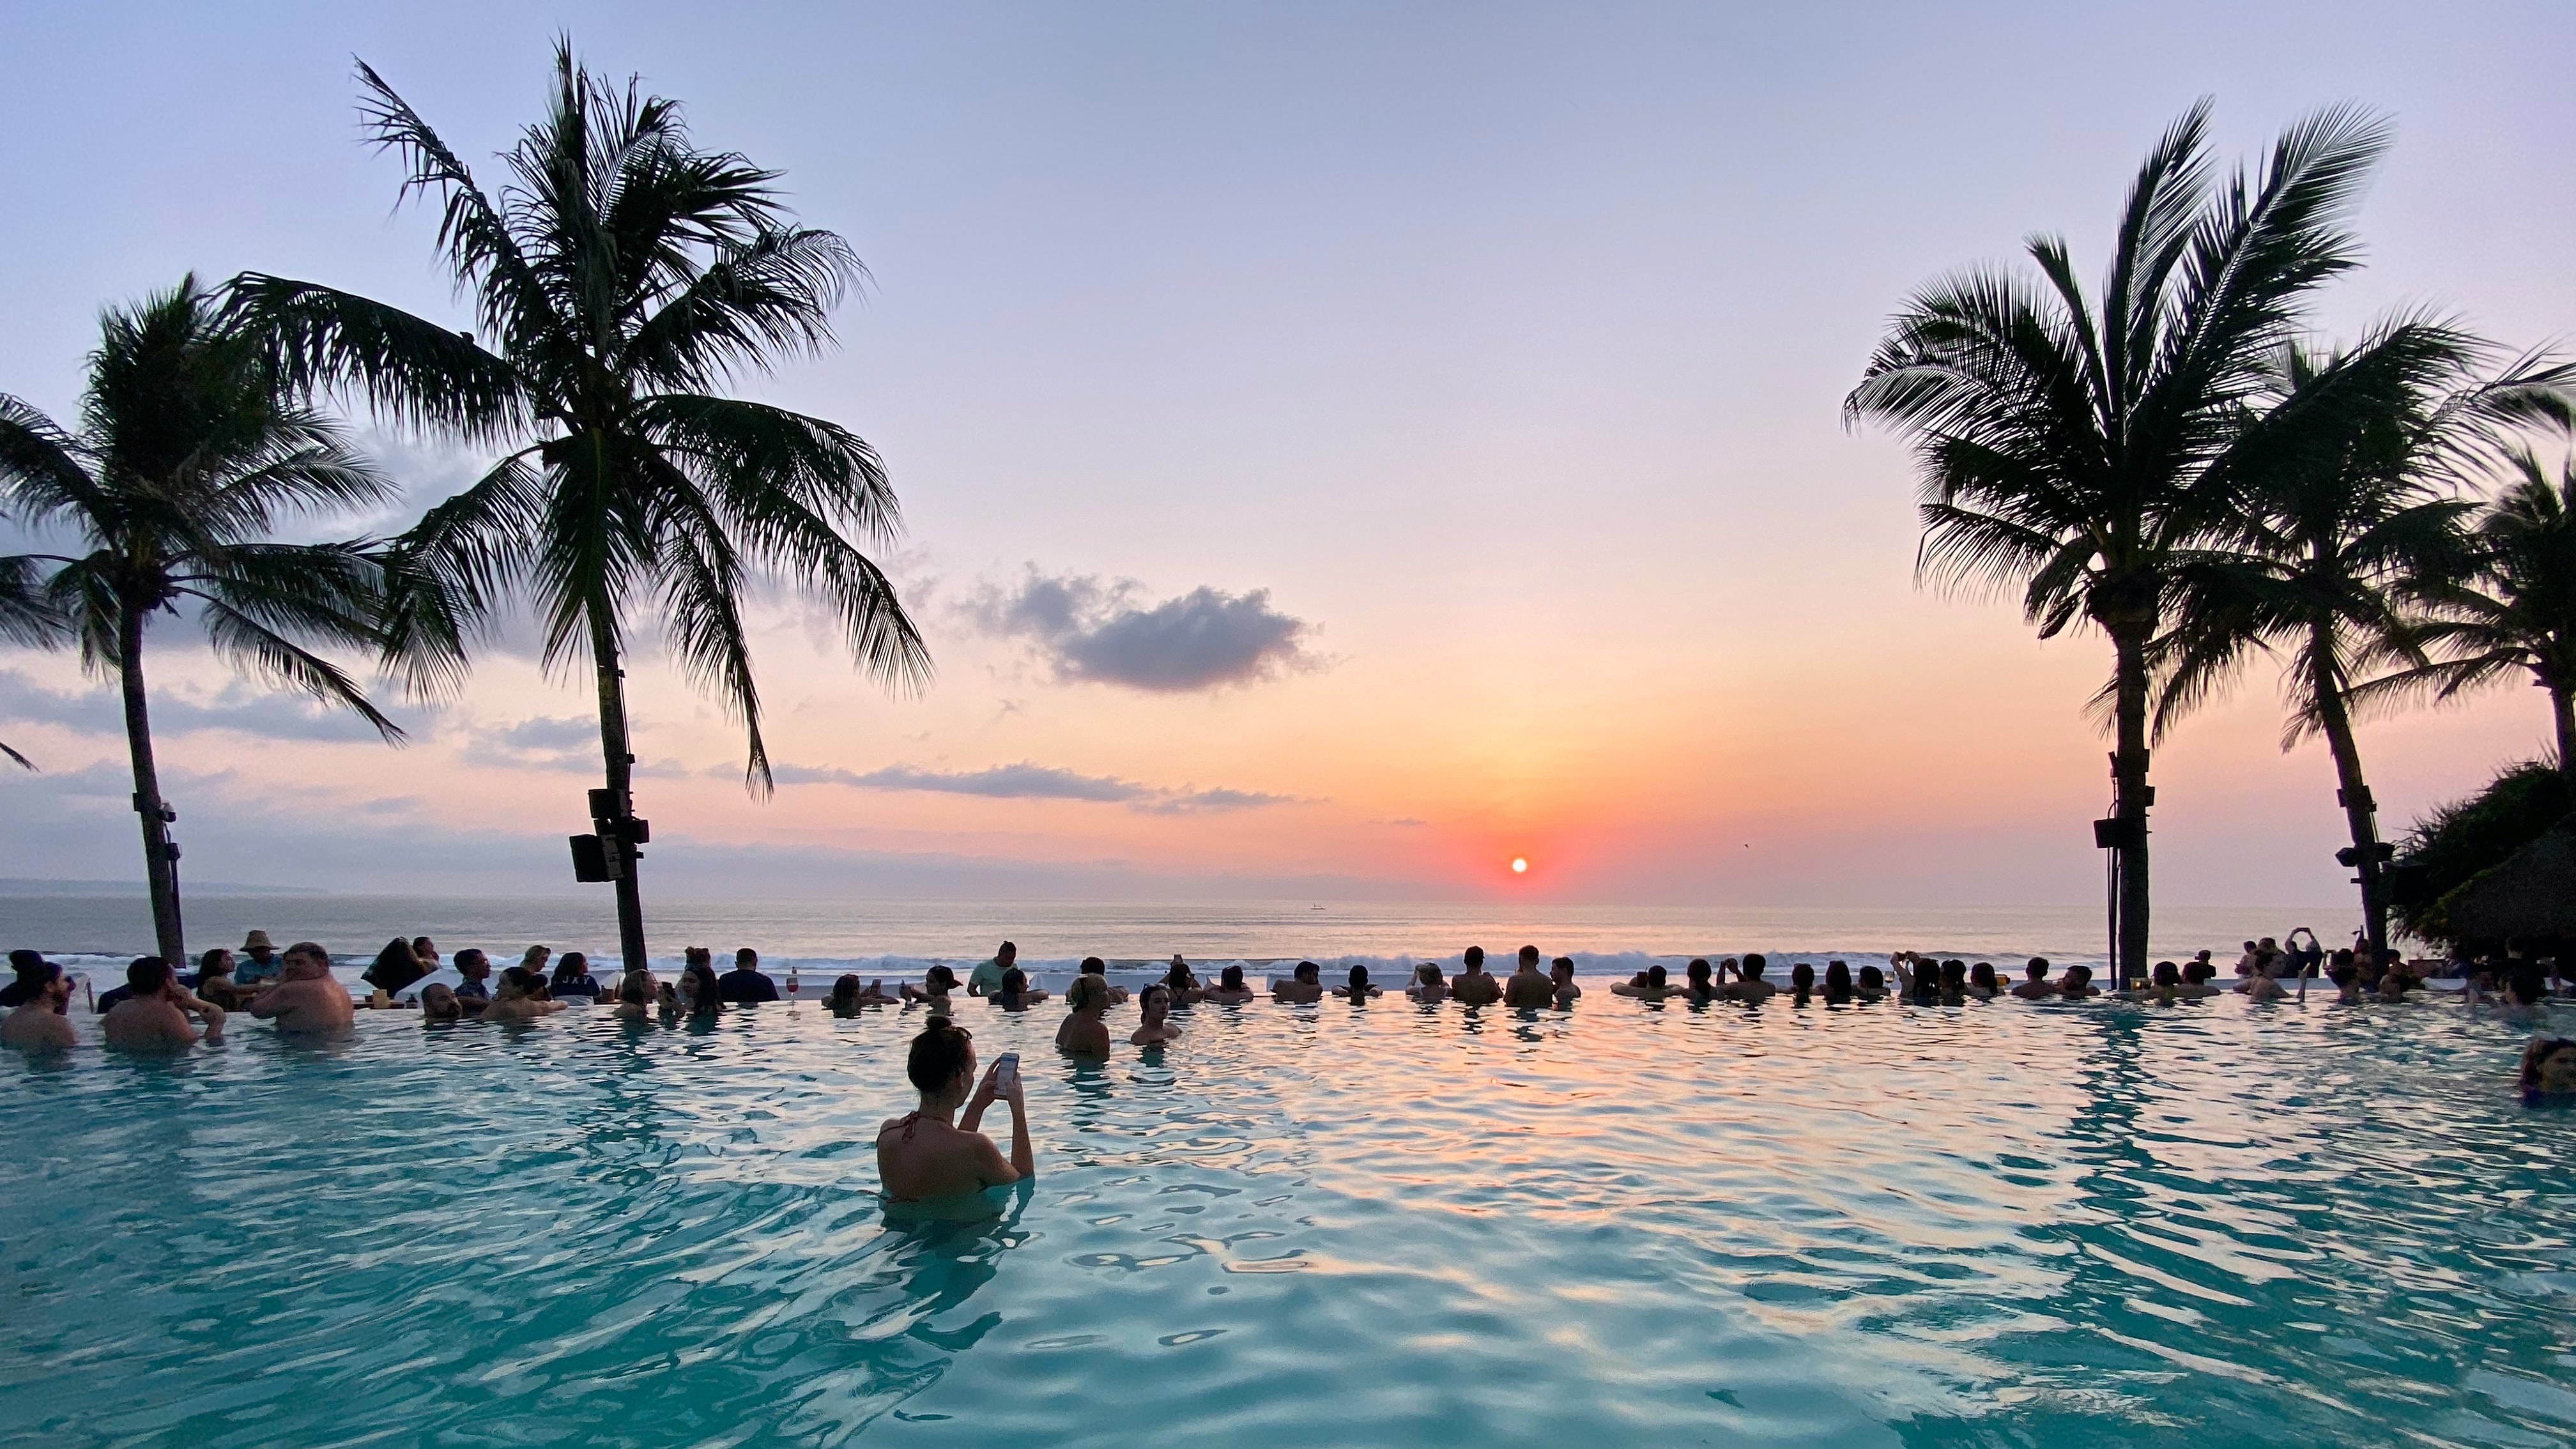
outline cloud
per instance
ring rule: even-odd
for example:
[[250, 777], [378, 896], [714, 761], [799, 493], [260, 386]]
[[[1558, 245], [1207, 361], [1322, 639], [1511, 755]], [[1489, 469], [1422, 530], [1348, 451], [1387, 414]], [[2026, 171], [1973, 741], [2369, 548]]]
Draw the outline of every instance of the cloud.
[[1287, 672], [1321, 667], [1306, 645], [1316, 626], [1273, 608], [1266, 588], [1233, 595], [1208, 586], [1156, 603], [1138, 601], [1143, 585], [1125, 580], [1107, 584], [1092, 576], [1048, 576], [1031, 566], [1015, 588], [987, 588], [963, 606], [966, 616], [988, 634], [1031, 642], [1061, 680], [1098, 682], [1154, 693], [1188, 693], [1259, 682]]
[[774, 777], [779, 785], [828, 784], [868, 789], [924, 791], [1009, 799], [1044, 799], [1126, 804], [1141, 812], [1160, 814], [1209, 813], [1302, 802], [1299, 797], [1221, 788], [1208, 789], [1156, 787], [1115, 777], [1085, 775], [1066, 769], [1023, 762], [978, 770], [947, 772], [898, 765], [867, 772], [786, 764], [775, 766]]
[[1149, 787], [1111, 777], [1087, 776], [1068, 770], [1025, 762], [966, 772], [939, 772], [898, 765], [863, 773], [841, 769], [783, 765], [773, 769], [778, 784], [830, 783], [870, 789], [927, 791], [1001, 798], [1061, 799], [1109, 802], [1135, 801], [1156, 795]]
[[537, 717], [502, 729], [489, 737], [498, 745], [517, 750], [555, 750], [598, 749], [601, 730], [594, 720], [574, 717]]
[[[150, 698], [150, 720], [155, 736], [219, 730], [276, 740], [307, 742], [374, 742], [380, 738], [372, 726], [345, 709], [327, 708], [303, 694], [264, 689], [234, 680], [207, 700], [168, 689]], [[58, 725], [82, 733], [122, 737], [125, 731], [121, 704], [115, 692], [105, 688], [72, 693], [56, 692], [17, 670], [0, 669], [0, 719]]]
[[1208, 813], [1259, 808], [1278, 804], [1301, 803], [1298, 797], [1261, 792], [1251, 792], [1220, 788], [1198, 790], [1183, 788], [1151, 803], [1138, 805], [1139, 809], [1162, 814]]

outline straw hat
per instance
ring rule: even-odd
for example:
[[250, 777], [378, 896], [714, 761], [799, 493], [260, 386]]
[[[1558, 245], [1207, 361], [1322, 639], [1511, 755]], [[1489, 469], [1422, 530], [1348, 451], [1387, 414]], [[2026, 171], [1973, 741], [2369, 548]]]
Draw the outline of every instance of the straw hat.
[[263, 930], [250, 930], [241, 949], [246, 952], [260, 950], [275, 950], [274, 946], [267, 932]]

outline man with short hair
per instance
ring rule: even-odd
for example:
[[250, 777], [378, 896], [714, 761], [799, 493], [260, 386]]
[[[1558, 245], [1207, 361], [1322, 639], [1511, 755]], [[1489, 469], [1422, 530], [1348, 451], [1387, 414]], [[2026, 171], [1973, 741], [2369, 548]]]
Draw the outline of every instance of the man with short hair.
[[1317, 1004], [1324, 993], [1320, 984], [1318, 964], [1311, 961], [1301, 961], [1294, 969], [1291, 981], [1273, 983], [1272, 993], [1274, 1002], [1281, 1004]]
[[347, 991], [331, 976], [328, 954], [318, 943], [306, 941], [290, 946], [281, 959], [281, 981], [255, 996], [246, 1010], [255, 1018], [275, 1021], [278, 1032], [290, 1035], [325, 1035], [348, 1031], [354, 1026], [354, 1004]]
[[1742, 958], [1739, 980], [1725, 988], [1724, 994], [1732, 999], [1755, 1003], [1765, 1001], [1777, 993], [1778, 988], [1764, 979], [1767, 962], [1765, 956], [1760, 953], [1749, 953]]
[[1449, 983], [1449, 995], [1463, 1006], [1475, 1007], [1494, 1003], [1502, 998], [1501, 984], [1485, 967], [1485, 954], [1481, 947], [1471, 946], [1462, 954], [1462, 972]]
[[492, 970], [486, 953], [479, 948], [465, 948], [454, 954], [453, 967], [460, 980], [450, 989], [462, 1011], [477, 1015], [490, 1003]]
[[1503, 1000], [1507, 1006], [1515, 1008], [1546, 1008], [1553, 1004], [1556, 984], [1540, 970], [1540, 951], [1535, 945], [1526, 945], [1519, 951], [1515, 973], [1504, 985]]
[[268, 933], [263, 930], [251, 930], [247, 934], [235, 972], [235, 981], [238, 986], [247, 987], [263, 984], [279, 977], [283, 966]]
[[[1129, 1000], [1130, 994], [1126, 988], [1108, 983], [1105, 960], [1096, 956], [1083, 958], [1077, 974], [1099, 977], [1107, 990], [1107, 1001], [1112, 1005], [1123, 1004]], [[1248, 991], [1243, 999], [1251, 999]]]
[[1005, 973], [1012, 968], [1016, 961], [1017, 948], [1014, 942], [1005, 939], [999, 946], [995, 956], [971, 969], [967, 979], [967, 991], [970, 996], [985, 996], [999, 994]]
[[126, 973], [131, 995], [111, 1008], [101, 1021], [105, 1044], [112, 1048], [148, 1051], [180, 1051], [202, 1039], [188, 1019], [193, 1015], [204, 1023], [203, 1039], [212, 1042], [220, 1040], [224, 1011], [184, 991], [167, 961], [155, 955], [134, 959]]
[[40, 970], [32, 973], [22, 972], [19, 979], [32, 985], [32, 992], [23, 998], [0, 1024], [0, 1045], [31, 1051], [51, 1051], [72, 1048], [78, 1038], [66, 1015], [72, 982], [57, 964], [39, 959]]
[[752, 948], [744, 947], [737, 950], [735, 968], [718, 979], [718, 1000], [730, 1004], [754, 1004], [781, 1000], [778, 988], [772, 979], [758, 970], [758, 954]]
[[2058, 994], [2056, 987], [2046, 980], [2050, 964], [2043, 956], [2029, 959], [2023, 982], [2012, 987], [2010, 993], [2014, 997], [2027, 1000], [2041, 1000], [2053, 998]]

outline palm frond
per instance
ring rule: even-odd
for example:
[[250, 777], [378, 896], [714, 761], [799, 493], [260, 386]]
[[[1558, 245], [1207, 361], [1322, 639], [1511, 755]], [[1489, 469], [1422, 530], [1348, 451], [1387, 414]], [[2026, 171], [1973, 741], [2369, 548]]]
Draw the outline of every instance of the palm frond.
[[508, 362], [478, 346], [472, 338], [392, 307], [330, 287], [247, 271], [229, 283], [227, 307], [239, 326], [264, 342], [290, 386], [301, 392], [352, 389], [377, 415], [470, 442], [489, 442], [526, 425], [528, 404], [522, 380]]
[[213, 594], [198, 593], [208, 641], [231, 666], [282, 687], [298, 690], [359, 715], [388, 743], [404, 743], [406, 733], [392, 720], [383, 714], [344, 670]]

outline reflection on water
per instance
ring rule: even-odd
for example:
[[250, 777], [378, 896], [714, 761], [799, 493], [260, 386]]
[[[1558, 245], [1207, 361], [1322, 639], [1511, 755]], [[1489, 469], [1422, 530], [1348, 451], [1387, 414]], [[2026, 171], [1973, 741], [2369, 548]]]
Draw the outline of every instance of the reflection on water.
[[983, 1051], [1024, 1053], [1039, 1180], [929, 1212], [880, 1202], [871, 1151], [876, 1124], [909, 1105], [902, 1052], [919, 1012], [745, 1012], [671, 1028], [573, 1012], [516, 1032], [373, 1017], [346, 1043], [289, 1045], [254, 1027], [183, 1060], [0, 1061], [24, 1129], [0, 1137], [0, 1188], [14, 1226], [0, 1268], [0, 1439], [65, 1445], [413, 1442], [1164, 1444], [1873, 1442], [1929, 1445], [2554, 1443], [2576, 1434], [2570, 1367], [2576, 1121], [2516, 1106], [2507, 1079], [2525, 1030], [2445, 1006], [2104, 1008], [1637, 1004], [1594, 990], [1575, 1013], [1407, 1004], [1185, 1008], [1168, 1047], [1126, 1046], [1094, 1063], [1052, 1053], [1057, 1010], [970, 1015]]

